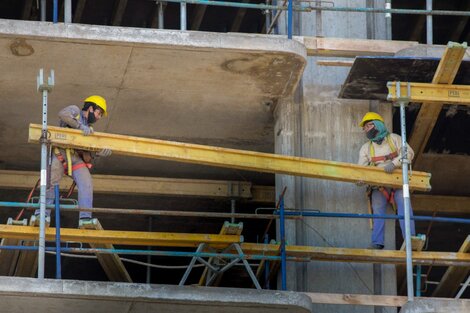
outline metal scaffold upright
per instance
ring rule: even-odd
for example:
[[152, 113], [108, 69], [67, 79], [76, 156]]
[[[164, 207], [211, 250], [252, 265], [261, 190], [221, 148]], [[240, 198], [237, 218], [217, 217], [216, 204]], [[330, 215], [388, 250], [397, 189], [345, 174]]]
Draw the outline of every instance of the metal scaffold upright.
[[38, 279], [44, 279], [45, 259], [45, 225], [46, 203], [46, 195], [48, 175], [47, 176], [48, 147], [49, 146], [48, 139], [47, 120], [48, 100], [48, 94], [51, 92], [54, 85], [54, 70], [50, 70], [50, 75], [45, 82], [43, 69], [40, 69], [37, 78], [37, 88], [38, 92], [42, 92], [42, 130], [40, 142], [41, 142], [41, 159], [40, 182], [40, 225], [39, 242], [38, 265]]

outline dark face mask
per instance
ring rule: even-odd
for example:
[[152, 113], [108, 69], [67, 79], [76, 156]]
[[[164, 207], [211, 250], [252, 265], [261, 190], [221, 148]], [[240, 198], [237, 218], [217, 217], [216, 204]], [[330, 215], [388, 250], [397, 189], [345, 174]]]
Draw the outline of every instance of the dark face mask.
[[94, 112], [89, 111], [88, 113], [88, 117], [87, 120], [88, 124], [92, 124], [96, 122], [96, 118]]
[[371, 129], [366, 133], [366, 137], [370, 140], [371, 140], [377, 136], [378, 132], [378, 131], [375, 127]]

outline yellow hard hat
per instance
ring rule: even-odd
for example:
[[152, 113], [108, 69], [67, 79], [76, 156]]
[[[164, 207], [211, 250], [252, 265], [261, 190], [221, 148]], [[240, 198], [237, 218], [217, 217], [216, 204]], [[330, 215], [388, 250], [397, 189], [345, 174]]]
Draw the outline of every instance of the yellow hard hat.
[[89, 102], [93, 103], [97, 106], [103, 111], [103, 115], [106, 116], [107, 116], [107, 107], [106, 100], [102, 97], [98, 95], [92, 95], [85, 99], [84, 102]]
[[381, 115], [378, 114], [374, 112], [367, 112], [364, 116], [362, 120], [359, 124], [360, 127], [363, 127], [366, 122], [374, 120], [378, 120], [382, 122], [384, 122], [384, 120]]

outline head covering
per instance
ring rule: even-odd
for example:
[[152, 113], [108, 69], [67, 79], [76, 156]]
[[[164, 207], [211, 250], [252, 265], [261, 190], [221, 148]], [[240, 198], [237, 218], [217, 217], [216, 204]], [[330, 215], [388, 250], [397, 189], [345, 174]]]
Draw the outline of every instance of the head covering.
[[377, 135], [373, 138], [370, 140], [372, 141], [380, 144], [387, 135], [389, 135], [389, 131], [387, 129], [385, 125], [382, 121], [378, 120], [374, 120], [372, 121], [374, 125], [376, 130], [378, 131]]

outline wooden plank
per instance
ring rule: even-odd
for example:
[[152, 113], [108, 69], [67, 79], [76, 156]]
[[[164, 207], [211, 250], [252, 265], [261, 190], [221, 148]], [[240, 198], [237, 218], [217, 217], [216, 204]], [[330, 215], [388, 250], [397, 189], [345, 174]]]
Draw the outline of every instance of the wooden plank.
[[465, 214], [470, 214], [470, 197], [447, 196], [437, 195], [413, 194], [411, 198], [413, 210], [414, 212], [418, 212], [430, 214], [436, 212], [440, 213]]
[[400, 50], [413, 47], [419, 45], [419, 42], [403, 41], [379, 40], [359, 39], [337, 38], [326, 38], [302, 36], [294, 36], [294, 39], [302, 43], [307, 47], [307, 56], [348, 57], [382, 55], [387, 55], [391, 56], [396, 54]]
[[[227, 235], [201, 234], [174, 233], [154, 232], [119, 231], [61, 228], [61, 241], [65, 242], [70, 241], [86, 243], [107, 244], [135, 245], [140, 246], [158, 246], [181, 247], [196, 247], [201, 243], [205, 242], [214, 247], [227, 247], [229, 244], [242, 241], [241, 236]], [[1, 224], [0, 227], [0, 238], [12, 238], [30, 240], [38, 240], [39, 236], [39, 228], [30, 226], [14, 226]], [[55, 228], [46, 228], [46, 240], [55, 240]]]
[[[234, 19], [230, 29], [230, 32], [239, 32], [240, 30], [241, 25], [245, 16], [247, 12], [247, 9], [245, 8], [238, 8], [237, 12]], [[243, 0], [242, 3], [249, 3], [249, 0]]]
[[[88, 150], [97, 150], [105, 148], [112, 149], [114, 153], [124, 155], [207, 165], [263, 172], [293, 175], [347, 182], [356, 182], [361, 181], [367, 184], [401, 188], [402, 174], [398, 169], [391, 174], [387, 174], [380, 168], [347, 163], [257, 152], [208, 146], [136, 137], [95, 132], [92, 136], [83, 136], [81, 131], [73, 129], [48, 126], [48, 131], [51, 143], [58, 146], [76, 148]], [[413, 171], [413, 176], [410, 176], [410, 190], [430, 191], [430, 173]], [[41, 136], [41, 125], [30, 124], [29, 135], [29, 142], [39, 143]]]
[[[470, 271], [470, 267], [458, 267], [452, 266], [447, 269], [439, 284], [434, 291], [432, 295], [436, 297], [454, 297], [458, 291], [460, 287], [461, 282], [465, 280], [467, 276]], [[466, 253], [470, 252], [470, 234], [465, 240], [458, 252], [461, 253]]]
[[[140, 177], [136, 176], [93, 175], [94, 189], [95, 193], [129, 194], [144, 195], [185, 196], [189, 196], [215, 198], [237, 198], [250, 199], [257, 202], [270, 202], [274, 201], [273, 187], [267, 186], [257, 186], [255, 195], [251, 193], [252, 185], [250, 182], [242, 181], [227, 181], [165, 178]], [[25, 171], [0, 170], [0, 188], [11, 189], [31, 189], [36, 183], [39, 178], [39, 172]], [[68, 190], [73, 182], [71, 178], [67, 177], [61, 180], [60, 185], [61, 190]]]
[[[415, 167], [419, 168], [420, 160], [435, 125], [438, 117], [444, 103], [435, 103], [432, 105], [427, 105], [423, 103], [416, 119], [411, 133], [409, 139], [409, 143], [415, 153], [415, 157], [413, 161]], [[449, 44], [445, 51], [432, 80], [432, 84], [452, 84], [459, 68], [466, 51], [467, 45]]]
[[[110, 281], [123, 282], [132, 282], [132, 279], [127, 271], [118, 254], [105, 254], [97, 253], [96, 255], [99, 262], [105, 272], [107, 276]], [[114, 249], [114, 246], [111, 244], [98, 244], [90, 243], [90, 247], [96, 249]], [[95, 221], [97, 222], [92, 225], [93, 229], [98, 230], [104, 230], [102, 226], [98, 220]]]
[[[350, 294], [317, 293], [302, 293], [309, 297], [312, 301], [312, 303], [325, 304], [355, 305], [368, 306], [395, 307], [402, 307], [408, 302], [408, 298], [404, 296], [376, 295]], [[416, 297], [413, 299], [418, 300], [432, 301], [435, 300], [442, 301], [442, 298], [420, 297]], [[449, 300], [456, 300], [454, 299], [446, 299]], [[468, 300], [462, 300], [465, 301], [470, 301]]]
[[[406, 265], [402, 264], [398, 264], [400, 265], [396, 265], [397, 287], [398, 285], [399, 294], [405, 294], [406, 292]], [[412, 251], [422, 251], [425, 245], [426, 241], [426, 239], [424, 235], [422, 236], [413, 236], [411, 237], [411, 241]], [[399, 251], [405, 251], [406, 247], [406, 245], [404, 241]]]
[[346, 67], [350, 67], [353, 65], [354, 61], [348, 60], [317, 60], [316, 63], [321, 66], [329, 66]]
[[[406, 251], [364, 249], [342, 248], [304, 246], [299, 246], [287, 245], [286, 252], [289, 257], [294, 257], [293, 261], [318, 261], [341, 262], [373, 263], [386, 264], [406, 264]], [[428, 251], [424, 252], [413, 252], [413, 263], [417, 265], [466, 266], [470, 266], [470, 253], [435, 252]], [[280, 245], [269, 244], [241, 243], [241, 247], [246, 254], [263, 255], [278, 255]]]
[[205, 14], [207, 7], [207, 5], [198, 5], [195, 7], [195, 11], [192, 20], [191, 26], [191, 30], [199, 30], [201, 24]]
[[86, 4], [86, 0], [78, 0], [74, 13], [73, 19], [73, 23], [80, 23], [84, 10]]
[[123, 16], [125, 12], [128, 0], [117, 0], [117, 3], [114, 10], [112, 24], [114, 26], [120, 26], [122, 23]]

